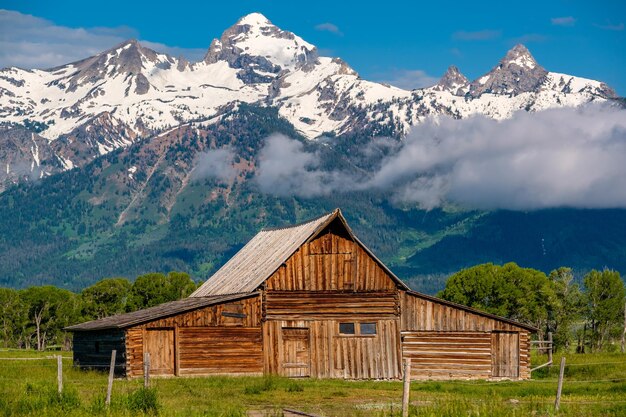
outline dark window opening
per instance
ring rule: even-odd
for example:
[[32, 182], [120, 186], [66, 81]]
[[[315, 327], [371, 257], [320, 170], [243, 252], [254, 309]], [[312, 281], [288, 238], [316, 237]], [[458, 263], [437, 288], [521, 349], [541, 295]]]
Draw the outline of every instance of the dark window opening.
[[355, 334], [355, 323], [340, 323], [339, 326], [339, 332], [340, 334], [353, 335]]
[[376, 323], [371, 322], [373, 323], [360, 323], [360, 334], [363, 335], [376, 335]]

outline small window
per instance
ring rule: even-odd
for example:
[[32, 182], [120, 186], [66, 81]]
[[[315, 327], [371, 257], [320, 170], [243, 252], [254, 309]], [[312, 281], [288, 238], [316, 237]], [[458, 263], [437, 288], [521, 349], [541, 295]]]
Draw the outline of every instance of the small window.
[[340, 323], [339, 326], [339, 332], [340, 334], [353, 335], [355, 334], [355, 323]]
[[372, 323], [360, 323], [360, 334], [363, 335], [376, 335], [376, 323], [370, 322]]

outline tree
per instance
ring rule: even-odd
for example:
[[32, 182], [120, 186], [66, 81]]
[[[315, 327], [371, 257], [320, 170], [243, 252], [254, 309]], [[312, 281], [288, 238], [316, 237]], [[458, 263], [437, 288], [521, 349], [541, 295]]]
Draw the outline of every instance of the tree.
[[588, 323], [591, 331], [591, 337], [590, 344], [593, 349], [601, 350], [610, 336], [618, 334], [621, 329], [621, 324], [623, 323], [624, 305], [626, 296], [625, 291], [624, 284], [621, 279], [619, 272], [606, 269], [601, 272], [593, 270], [586, 275], [583, 280], [585, 289], [587, 316]]
[[525, 323], [532, 325], [540, 329], [540, 335], [547, 328], [548, 312], [550, 304], [554, 298], [554, 293], [546, 276], [543, 272], [528, 268], [522, 268], [513, 262], [500, 266], [488, 263], [461, 270], [449, 278], [443, 291], [438, 294], [441, 298]]
[[83, 302], [82, 308], [84, 319], [97, 319], [124, 312], [131, 292], [132, 284], [125, 278], [110, 278], [104, 279], [89, 287], [84, 289], [81, 294]]
[[172, 300], [176, 300], [188, 297], [197, 287], [195, 283], [191, 278], [189, 274], [182, 272], [171, 271], [173, 272], [168, 273], [168, 277], [170, 289], [170, 297]]
[[548, 330], [553, 332], [554, 336], [553, 340], [555, 348], [569, 348], [572, 338], [572, 324], [580, 318], [584, 304], [582, 294], [577, 284], [572, 283], [574, 278], [571, 268], [562, 267], [550, 272], [549, 279], [555, 296], [550, 305]]
[[133, 284], [131, 290], [131, 294], [127, 306], [127, 311], [132, 311], [161, 304], [170, 301], [178, 300], [186, 297], [194, 291], [196, 286], [188, 274], [181, 272], [177, 272], [171, 271], [167, 276], [161, 273], [151, 273], [139, 276]]
[[66, 332], [62, 331], [64, 327], [79, 321], [80, 309], [80, 300], [78, 296], [70, 291], [57, 288], [53, 286], [41, 286], [39, 287], [31, 287], [19, 292], [20, 297], [27, 307], [27, 314], [29, 326], [26, 331], [30, 330], [29, 338], [35, 337], [37, 350], [44, 350], [48, 342], [57, 343], [61, 343], [65, 347], [69, 347], [70, 340]]
[[0, 288], [0, 337], [4, 347], [20, 347], [23, 335], [22, 329], [26, 326], [27, 320], [27, 311], [26, 307], [20, 298], [17, 291], [9, 288]]

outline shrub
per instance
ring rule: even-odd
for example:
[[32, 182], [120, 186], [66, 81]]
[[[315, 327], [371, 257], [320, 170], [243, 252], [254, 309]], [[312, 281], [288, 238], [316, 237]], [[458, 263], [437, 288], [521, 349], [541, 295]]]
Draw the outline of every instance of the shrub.
[[154, 414], [158, 414], [160, 406], [159, 407], [157, 392], [155, 388], [143, 388], [143, 387], [129, 394], [127, 399], [128, 409], [132, 411]]

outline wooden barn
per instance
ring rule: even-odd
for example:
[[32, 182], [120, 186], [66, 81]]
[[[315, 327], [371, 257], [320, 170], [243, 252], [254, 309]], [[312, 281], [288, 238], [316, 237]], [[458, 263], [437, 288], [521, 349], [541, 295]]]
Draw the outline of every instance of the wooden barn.
[[78, 367], [108, 366], [112, 349], [117, 349], [119, 370], [129, 377], [142, 376], [144, 351], [150, 353], [152, 375], [269, 374], [298, 377], [363, 379], [398, 379], [402, 377], [402, 359], [412, 359], [411, 373], [414, 379], [447, 379], [530, 378], [529, 337], [533, 327], [410, 290], [353, 234], [340, 210], [331, 213], [295, 226], [262, 230], [231, 259], [188, 298], [131, 313], [114, 316], [69, 327], [74, 334], [74, 362]]

